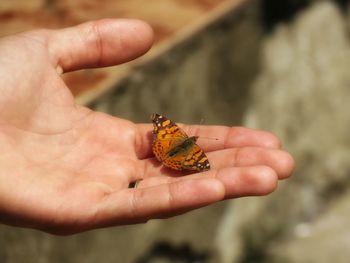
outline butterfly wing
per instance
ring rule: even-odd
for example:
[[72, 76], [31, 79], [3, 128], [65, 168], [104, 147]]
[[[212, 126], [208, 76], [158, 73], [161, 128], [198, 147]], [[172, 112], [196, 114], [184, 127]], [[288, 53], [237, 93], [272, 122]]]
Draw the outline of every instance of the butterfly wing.
[[206, 171], [210, 169], [210, 165], [207, 157], [201, 148], [196, 144], [194, 144], [191, 148], [186, 151], [182, 152], [173, 156], [167, 158], [162, 161], [164, 165], [172, 169], [177, 170], [190, 170], [202, 172], [202, 171]]
[[181, 170], [183, 170], [183, 162], [185, 161], [186, 157], [186, 155], [179, 155], [168, 158], [167, 158], [162, 161], [163, 165], [169, 168], [180, 171]]
[[154, 128], [153, 130], [154, 138], [152, 146], [152, 150], [156, 157], [159, 161], [163, 161], [166, 157], [170, 149], [179, 144], [183, 141], [188, 137], [185, 132], [180, 129], [175, 123], [165, 117], [158, 114], [153, 114], [151, 118], [153, 123]]
[[152, 147], [153, 152], [157, 159], [165, 165], [165, 166], [175, 170], [184, 170], [205, 171], [210, 169], [210, 165], [207, 157], [203, 151], [195, 142], [199, 138], [194, 136], [189, 138], [186, 133], [182, 130], [172, 121], [158, 114], [153, 114], [151, 118], [154, 126], [153, 132], [154, 136]]
[[210, 169], [210, 165], [209, 161], [207, 157], [201, 148], [196, 144], [194, 144], [194, 145], [189, 153], [186, 157], [182, 164], [182, 168], [185, 169], [189, 170], [202, 171], [206, 171]]

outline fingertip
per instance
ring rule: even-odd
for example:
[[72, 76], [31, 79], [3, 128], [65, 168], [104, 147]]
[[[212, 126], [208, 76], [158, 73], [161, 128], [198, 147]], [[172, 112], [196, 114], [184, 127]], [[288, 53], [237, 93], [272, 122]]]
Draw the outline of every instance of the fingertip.
[[253, 195], [258, 196], [267, 195], [275, 191], [278, 185], [278, 176], [276, 172], [271, 168], [267, 166], [257, 166], [249, 168], [243, 169], [242, 176], [245, 176], [241, 180], [243, 187], [247, 189], [246, 195]]
[[106, 25], [101, 27], [105, 32], [106, 35], [113, 35], [119, 39], [119, 49], [123, 51], [123, 56], [126, 58], [125, 61], [131, 60], [147, 52], [151, 47], [153, 43], [154, 39], [154, 33], [152, 28], [149, 24], [144, 21], [136, 19], [104, 19], [97, 22]]
[[124, 19], [125, 23], [129, 23], [133, 25], [132, 27], [134, 31], [138, 36], [139, 38], [143, 40], [147, 40], [148, 46], [149, 49], [153, 43], [154, 39], [154, 32], [152, 27], [146, 22], [141, 20], [135, 19]]
[[266, 166], [257, 167], [259, 171], [256, 174], [256, 178], [258, 182], [259, 186], [257, 193], [257, 195], [267, 195], [273, 192], [277, 189], [278, 185], [278, 176], [275, 171], [271, 168]]
[[256, 130], [256, 135], [261, 144], [259, 145], [262, 147], [276, 149], [281, 149], [282, 145], [282, 143], [280, 139], [273, 133], [272, 132]]
[[266, 132], [266, 138], [264, 142], [264, 146], [267, 148], [280, 149], [282, 148], [282, 143], [280, 139], [275, 135], [272, 133]]
[[75, 26], [58, 30], [53, 30], [49, 38], [49, 50], [53, 58], [53, 63], [58, 65], [65, 72], [85, 68], [108, 66], [115, 65], [135, 59], [148, 51], [152, 45], [153, 41], [153, 29], [145, 22], [134, 19], [103, 19], [101, 20], [91, 21]]
[[251, 167], [232, 167], [220, 169], [217, 174], [217, 178], [222, 181], [225, 186], [226, 198], [232, 198], [248, 196], [257, 196], [266, 195], [272, 192], [277, 188], [278, 180], [278, 176], [274, 170], [267, 166], [255, 166]]
[[279, 179], [285, 179], [292, 175], [293, 169], [294, 171], [295, 163], [294, 158], [287, 152], [282, 152], [278, 163], [280, 167], [278, 170], [279, 170]]

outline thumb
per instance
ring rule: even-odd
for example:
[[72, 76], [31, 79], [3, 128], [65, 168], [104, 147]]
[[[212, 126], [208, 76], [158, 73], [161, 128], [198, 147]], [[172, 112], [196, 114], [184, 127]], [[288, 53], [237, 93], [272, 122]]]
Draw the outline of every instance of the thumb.
[[60, 69], [60, 71], [65, 72], [86, 68], [109, 66], [118, 64], [129, 61], [147, 52], [153, 43], [153, 31], [149, 25], [139, 20], [123, 19], [105, 19], [85, 23], [72, 27], [59, 30], [54, 30], [49, 34], [48, 41], [48, 47], [54, 63], [56, 67]]

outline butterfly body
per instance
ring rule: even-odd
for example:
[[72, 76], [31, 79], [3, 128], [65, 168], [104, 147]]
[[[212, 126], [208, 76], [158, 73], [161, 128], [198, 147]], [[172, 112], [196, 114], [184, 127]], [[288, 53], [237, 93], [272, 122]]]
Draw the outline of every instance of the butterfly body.
[[157, 159], [165, 165], [165, 166], [175, 170], [184, 170], [205, 171], [210, 169], [210, 165], [208, 159], [200, 147], [196, 143], [198, 136], [192, 136], [190, 137], [173, 122], [166, 118], [158, 114], [153, 114], [151, 118], [154, 126], [153, 132], [154, 136], [152, 147], [153, 152]]
[[183, 140], [180, 144], [169, 150], [168, 154], [167, 152], [167, 157], [173, 157], [177, 155], [180, 155], [184, 153], [189, 153], [195, 144], [195, 143], [198, 138], [199, 137], [193, 136]]

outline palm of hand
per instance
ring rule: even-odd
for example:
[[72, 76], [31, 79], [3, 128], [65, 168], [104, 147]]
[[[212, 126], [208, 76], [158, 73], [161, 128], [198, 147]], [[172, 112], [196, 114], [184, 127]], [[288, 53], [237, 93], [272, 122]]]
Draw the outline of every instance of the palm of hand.
[[[174, 173], [157, 166], [150, 157], [151, 124], [136, 124], [82, 107], [76, 106], [73, 97], [59, 75], [63, 72], [86, 67], [114, 65], [131, 59], [145, 52], [150, 46], [152, 39], [151, 31], [145, 24], [135, 21], [123, 21], [103, 20], [60, 31], [37, 31], [6, 38], [0, 42], [0, 49], [4, 55], [0, 60], [0, 88], [2, 95], [0, 99], [0, 141], [2, 149], [0, 160], [0, 222], [9, 224], [36, 228], [59, 234], [75, 233], [93, 228], [147, 221], [152, 218], [160, 218], [178, 214], [227, 198], [267, 194], [274, 190], [278, 180], [289, 176], [293, 167], [293, 160], [287, 153], [279, 149], [279, 139], [268, 133], [242, 128], [232, 128], [216, 126], [208, 127], [191, 126], [191, 130], [196, 131], [196, 135], [220, 138], [219, 142], [204, 146], [213, 167], [209, 172], [174, 178]], [[143, 178], [138, 188], [128, 189], [129, 183]], [[114, 30], [119, 34], [119, 39], [114, 37]]]
[[[2, 89], [4, 95], [0, 106], [3, 110], [1, 116], [1, 135], [6, 143], [2, 145], [3, 154], [1, 162], [3, 170], [8, 172], [0, 173], [8, 178], [7, 184], [1, 187], [14, 190], [9, 197], [11, 202], [18, 202], [20, 206], [12, 207], [7, 207], [8, 213], [17, 216], [11, 208], [18, 210], [35, 221], [41, 218], [46, 227], [51, 228], [57, 225], [65, 225], [69, 228], [75, 225], [83, 225], [83, 229], [94, 223], [94, 219], [99, 211], [97, 206], [108, 194], [122, 190], [127, 190], [130, 181], [134, 180], [139, 164], [135, 149], [135, 140], [136, 126], [130, 122], [112, 117], [101, 113], [92, 112], [86, 108], [76, 106], [69, 90], [65, 85], [56, 69], [52, 66], [43, 43], [34, 39], [24, 39], [19, 42], [31, 46], [30, 50], [19, 48], [16, 53], [7, 53], [8, 58], [14, 62], [22, 60], [27, 61], [20, 69], [21, 78], [13, 78], [13, 73], [16, 66], [4, 68], [8, 71], [2, 71], [3, 82]], [[4, 219], [6, 223], [15, 222], [11, 216]], [[20, 192], [22, 200], [17, 200]], [[26, 223], [31, 227], [31, 219]], [[51, 232], [56, 229], [46, 229]]]

